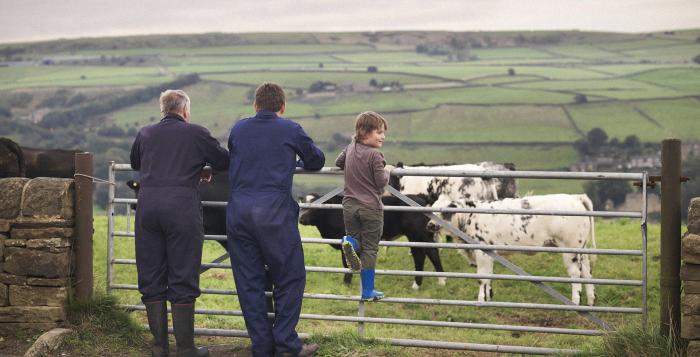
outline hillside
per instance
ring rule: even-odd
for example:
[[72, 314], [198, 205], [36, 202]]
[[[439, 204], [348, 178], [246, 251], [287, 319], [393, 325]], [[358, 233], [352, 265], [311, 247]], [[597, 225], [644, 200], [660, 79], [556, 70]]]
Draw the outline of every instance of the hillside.
[[[355, 114], [370, 109], [386, 115], [390, 124], [386, 154], [390, 162], [429, 163], [484, 161], [514, 162], [519, 169], [566, 169], [579, 158], [573, 143], [594, 128], [602, 128], [611, 140], [623, 141], [632, 134], [651, 145], [670, 135], [687, 141], [700, 139], [700, 127], [694, 123], [700, 112], [700, 66], [692, 60], [700, 54], [700, 29], [638, 34], [579, 32], [415, 32], [175, 35], [66, 40], [0, 46], [0, 133], [28, 146], [79, 148], [97, 152], [98, 175], [103, 175], [107, 160], [124, 162], [136, 129], [159, 118], [156, 89], [190, 73], [199, 77], [183, 88], [191, 95], [193, 120], [208, 127], [222, 142], [235, 120], [251, 114], [251, 91], [262, 81], [276, 81], [288, 89], [288, 116], [302, 124], [313, 137], [328, 149], [330, 158], [338, 152], [338, 139], [351, 135]], [[580, 191], [580, 183], [570, 182], [553, 187], [527, 186], [539, 192]], [[46, 119], [58, 117], [65, 118], [60, 124]]]

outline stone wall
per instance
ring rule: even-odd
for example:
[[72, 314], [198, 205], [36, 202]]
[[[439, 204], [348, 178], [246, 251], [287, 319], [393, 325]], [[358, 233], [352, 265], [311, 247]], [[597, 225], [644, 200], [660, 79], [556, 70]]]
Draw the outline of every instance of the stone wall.
[[688, 210], [688, 231], [683, 235], [681, 252], [683, 263], [681, 270], [682, 290], [681, 305], [682, 311], [681, 336], [685, 339], [689, 340], [688, 352], [687, 356], [700, 356], [700, 197], [691, 200]]
[[61, 325], [65, 318], [65, 304], [70, 292], [73, 242], [74, 234], [74, 181], [70, 179], [48, 178], [6, 178], [0, 180], [0, 332], [21, 329], [38, 329], [45, 330]]

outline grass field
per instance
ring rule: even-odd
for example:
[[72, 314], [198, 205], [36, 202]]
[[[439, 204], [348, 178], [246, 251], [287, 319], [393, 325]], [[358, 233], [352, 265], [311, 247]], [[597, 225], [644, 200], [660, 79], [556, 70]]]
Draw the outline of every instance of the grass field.
[[[576, 328], [595, 328], [591, 323], [574, 313], [538, 310], [437, 306], [426, 306], [406, 304], [378, 303], [367, 305], [366, 315], [374, 317], [390, 317], [427, 320]], [[436, 328], [367, 324], [365, 328], [367, 336], [424, 339], [496, 344], [516, 344], [581, 349], [593, 342], [595, 338], [566, 335], [446, 328]], [[426, 278], [419, 292], [411, 289], [412, 278], [379, 276], [376, 285], [392, 297], [430, 298], [472, 300], [476, 298], [478, 281], [461, 279], [449, 279], [446, 286], [439, 286], [435, 278]], [[641, 249], [640, 230], [637, 221], [597, 220], [596, 225], [597, 248]], [[595, 264], [594, 277], [616, 279], [641, 279], [641, 263], [638, 257], [600, 256]], [[557, 303], [527, 282], [494, 281], [495, 301]], [[508, 257], [533, 275], [565, 276], [564, 268], [557, 254], [538, 253], [537, 258], [519, 253]], [[325, 293], [347, 295], [357, 295], [358, 279], [350, 286], [343, 285], [341, 274], [308, 273], [306, 293]], [[658, 244], [659, 226], [651, 225], [649, 237], [649, 318], [652, 323], [658, 320]], [[597, 306], [641, 307], [640, 288], [605, 286], [598, 285], [597, 290]], [[306, 299], [302, 313], [356, 316], [357, 302]], [[105, 288], [106, 218], [97, 216], [95, 223], [95, 277], [98, 290]], [[341, 267], [339, 253], [326, 245], [305, 244], [306, 266]], [[412, 270], [411, 258], [404, 247], [380, 251], [378, 269]], [[302, 320], [297, 330], [324, 335], [356, 330], [355, 323]], [[201, 287], [234, 290], [231, 273], [228, 269], [212, 269], [202, 275]], [[198, 307], [204, 309], [239, 310], [235, 296], [217, 295], [203, 295], [198, 301]], [[203, 327], [244, 329], [242, 318], [205, 315], [199, 315], [196, 323]], [[475, 272], [455, 250], [443, 249], [441, 255], [446, 272]], [[598, 314], [606, 321], [618, 327], [640, 324], [640, 315], [609, 314]], [[115, 242], [115, 258], [133, 258], [133, 239], [116, 237]], [[115, 269], [115, 283], [135, 284], [135, 270], [133, 266], [117, 265]], [[205, 242], [204, 260], [210, 261], [225, 252], [216, 242]], [[135, 291], [113, 290], [124, 304], [138, 303], [138, 295]], [[318, 237], [318, 232], [313, 228], [300, 226], [303, 237]], [[553, 284], [564, 296], [570, 296], [570, 286], [563, 284]], [[422, 356], [422, 350], [407, 350], [400, 355]], [[125, 220], [119, 216], [116, 230], [125, 230]], [[497, 266], [494, 273], [509, 274], [504, 268]], [[142, 313], [133, 313], [141, 321], [145, 321]], [[234, 340], [233, 343], [247, 344], [247, 340]]]

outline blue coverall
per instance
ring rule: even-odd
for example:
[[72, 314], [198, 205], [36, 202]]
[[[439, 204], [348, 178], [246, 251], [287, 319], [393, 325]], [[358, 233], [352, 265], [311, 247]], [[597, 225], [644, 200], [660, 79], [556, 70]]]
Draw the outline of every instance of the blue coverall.
[[[299, 207], [292, 195], [292, 183], [298, 155], [306, 170], [320, 170], [325, 162], [325, 156], [299, 124], [277, 116], [275, 112], [261, 111], [254, 117], [241, 120], [231, 129], [228, 144], [230, 155], [229, 179], [231, 186], [231, 195], [227, 208], [227, 228], [228, 244], [238, 296], [247, 329], [251, 339], [253, 356], [270, 356], [288, 352], [294, 355], [298, 354], [302, 345], [295, 330], [300, 315], [306, 276], [303, 251], [297, 224]], [[268, 320], [264, 293], [266, 264], [272, 281], [275, 316], [274, 321]]]
[[131, 167], [139, 172], [140, 186], [135, 228], [135, 247], [139, 289], [143, 303], [166, 300], [176, 304], [191, 304], [200, 295], [199, 278], [203, 240], [202, 208], [197, 187], [202, 169], [207, 163], [217, 170], [227, 170], [229, 163], [228, 153], [204, 127], [186, 122], [177, 114], [169, 113], [158, 123], [144, 127], [138, 133], [131, 149], [130, 159]]

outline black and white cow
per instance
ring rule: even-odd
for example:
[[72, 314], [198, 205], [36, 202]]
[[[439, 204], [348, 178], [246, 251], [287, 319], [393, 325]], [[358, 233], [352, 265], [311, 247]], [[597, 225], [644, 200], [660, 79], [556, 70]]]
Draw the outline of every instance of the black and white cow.
[[[406, 236], [410, 242], [422, 242], [435, 243], [434, 234], [427, 230], [428, 219], [424, 214], [417, 212], [384, 211], [384, 223], [382, 239], [388, 241], [394, 240], [402, 236]], [[302, 225], [312, 225], [317, 227], [322, 237], [330, 239], [341, 239], [345, 234], [342, 210], [334, 209], [301, 209], [299, 221]], [[416, 271], [423, 271], [426, 256], [430, 259], [437, 272], [444, 272], [437, 248], [416, 248], [410, 247]], [[385, 206], [406, 206], [401, 200], [392, 196], [383, 196], [382, 201]], [[324, 203], [337, 204], [342, 203], [342, 196], [335, 196]], [[304, 201], [310, 204], [320, 196], [316, 194], [310, 194], [305, 197]], [[423, 277], [416, 276], [412, 287], [417, 290], [422, 283]], [[408, 197], [425, 206], [425, 201], [420, 197], [412, 195]], [[350, 284], [353, 274], [345, 274], [344, 283]], [[438, 278], [439, 285], [445, 285], [446, 278]], [[331, 246], [340, 251], [340, 244], [332, 244]], [[341, 259], [343, 266], [347, 267], [341, 251]]]
[[[451, 177], [413, 176], [392, 177], [390, 185], [404, 194], [420, 195], [431, 205], [441, 196], [445, 195], [454, 200], [465, 199], [476, 201], [490, 201], [508, 197], [516, 197], [517, 191], [517, 184], [514, 178]], [[483, 171], [488, 170], [503, 171], [514, 170], [514, 164], [498, 164], [491, 162], [484, 162], [477, 164], [440, 165], [432, 166], [408, 166], [398, 163], [397, 167], [416, 169], [453, 170], [472, 171]]]
[[[583, 248], [589, 243], [595, 249], [594, 217], [562, 216], [486, 214], [468, 213], [439, 213], [441, 217], [463, 232], [484, 244], [498, 245], [545, 246], [575, 248]], [[441, 196], [432, 207], [450, 207], [490, 209], [525, 209], [557, 211], [592, 211], [592, 201], [585, 195], [553, 194], [486, 202], [475, 202], [465, 199], [453, 200], [446, 196]], [[591, 278], [591, 258], [586, 254], [563, 253], [563, 259], [568, 275], [573, 278]], [[493, 274], [493, 259], [481, 250], [474, 250], [478, 274]], [[478, 297], [478, 301], [489, 301], [493, 296], [490, 279], [481, 279]], [[580, 295], [582, 287], [580, 283], [572, 283], [572, 300], [576, 305], [580, 304]], [[594, 284], [586, 284], [587, 303], [593, 306], [595, 299]], [[442, 228], [432, 220], [427, 224], [430, 231], [437, 232]], [[466, 256], [466, 251], [459, 251]]]

